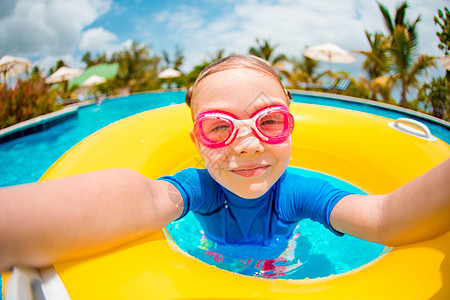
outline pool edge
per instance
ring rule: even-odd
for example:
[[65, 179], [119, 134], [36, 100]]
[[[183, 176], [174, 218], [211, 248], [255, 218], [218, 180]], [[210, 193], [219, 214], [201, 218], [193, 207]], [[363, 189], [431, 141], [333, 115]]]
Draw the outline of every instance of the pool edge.
[[35, 133], [43, 131], [61, 123], [78, 115], [78, 108], [94, 104], [92, 101], [87, 101], [74, 104], [67, 106], [60, 110], [36, 117], [13, 125], [0, 130], [0, 144], [4, 143]]
[[437, 118], [428, 114], [423, 113], [413, 110], [394, 105], [372, 100], [360, 98], [337, 94], [320, 92], [308, 91], [292, 89], [288, 90], [293, 94], [300, 95], [309, 96], [317, 98], [325, 98], [328, 100], [338, 100], [356, 103], [363, 104], [397, 112], [410, 115], [419, 118], [424, 119], [430, 122], [436, 123], [449, 129], [450, 129], [450, 122]]

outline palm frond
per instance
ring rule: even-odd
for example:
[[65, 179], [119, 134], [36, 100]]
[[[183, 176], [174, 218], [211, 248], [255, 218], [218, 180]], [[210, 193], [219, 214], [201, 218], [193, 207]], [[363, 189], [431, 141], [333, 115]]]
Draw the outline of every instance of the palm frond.
[[278, 55], [271, 61], [273, 65], [276, 65], [285, 61], [287, 61], [287, 57], [283, 54], [280, 54]]
[[406, 10], [409, 6], [406, 0], [405, 2], [401, 3], [396, 9], [395, 24], [396, 26], [399, 25], [403, 26], [405, 23], [405, 18]]
[[394, 30], [394, 25], [392, 21], [392, 19], [389, 12], [387, 8], [379, 2], [377, 0], [377, 3], [383, 16], [385, 24], [389, 32], [392, 33]]
[[371, 34], [366, 31], [366, 36], [371, 48], [371, 51], [354, 51], [367, 56], [362, 65], [362, 66], [368, 73], [371, 79], [381, 76], [389, 71], [388, 58], [387, 52], [388, 46], [386, 38], [383, 34], [379, 33]]
[[401, 26], [396, 26], [393, 33], [392, 38], [393, 38], [391, 47], [389, 49], [391, 59], [393, 63], [393, 67], [396, 73], [405, 74], [412, 65], [414, 60], [414, 54], [415, 48], [412, 44], [408, 34], [406, 28]]
[[282, 54], [277, 55], [276, 57], [272, 59], [275, 49], [278, 45], [276, 45], [272, 46], [268, 40], [264, 40], [262, 43], [259, 39], [256, 39], [257, 45], [256, 47], [252, 46], [249, 50], [249, 54], [259, 57], [264, 59], [273, 65], [273, 66], [280, 63], [281, 62], [287, 60], [286, 56]]
[[435, 67], [436, 68], [435, 60], [433, 57], [421, 54], [417, 59], [414, 64], [411, 68], [406, 79], [406, 83], [410, 85], [417, 86], [418, 80], [418, 76], [422, 75], [427, 74], [427, 69], [431, 67]]

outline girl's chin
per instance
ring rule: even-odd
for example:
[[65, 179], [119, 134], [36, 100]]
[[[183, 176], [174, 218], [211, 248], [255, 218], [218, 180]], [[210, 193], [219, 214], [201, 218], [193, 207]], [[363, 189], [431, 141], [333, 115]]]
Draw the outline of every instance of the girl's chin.
[[231, 190], [233, 193], [243, 198], [248, 199], [254, 199], [259, 197], [263, 195], [269, 190], [270, 186], [267, 186], [266, 182], [261, 184], [253, 184], [249, 186], [244, 187], [241, 189], [235, 189]]

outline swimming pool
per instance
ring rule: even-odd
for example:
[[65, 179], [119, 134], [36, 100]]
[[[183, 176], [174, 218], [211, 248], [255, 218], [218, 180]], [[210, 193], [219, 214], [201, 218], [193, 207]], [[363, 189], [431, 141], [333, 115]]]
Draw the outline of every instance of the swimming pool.
[[33, 182], [37, 181], [50, 166], [54, 162], [69, 149], [84, 138], [96, 131], [109, 124], [132, 115], [148, 110], [173, 104], [184, 103], [185, 92], [181, 91], [174, 92], [141, 94], [135, 94], [127, 97], [111, 99], [104, 101], [101, 106], [93, 105], [80, 108], [77, 117], [73, 118], [44, 131], [27, 136], [8, 142], [0, 144], [0, 170], [3, 175], [0, 181], [0, 186], [6, 186]]
[[[37, 181], [53, 162], [78, 142], [92, 133], [113, 122], [144, 111], [168, 105], [184, 103], [185, 91], [175, 91], [173, 92], [162, 92], [138, 94], [104, 101], [101, 106], [92, 105], [80, 108], [77, 117], [66, 121], [42, 132], [37, 133], [8, 142], [0, 144], [0, 171], [3, 175], [0, 179], [0, 187], [33, 182]], [[449, 128], [399, 112], [372, 106], [367, 104], [299, 94], [293, 94], [294, 101], [297, 102], [326, 105], [356, 110], [384, 116], [390, 118], [408, 117], [416, 119], [426, 124], [434, 135], [450, 144], [450, 133]]]
[[[107, 100], [100, 106], [93, 105], [81, 108], [78, 113], [78, 117], [64, 122], [43, 132], [38, 133], [9, 142], [0, 144], [0, 170], [4, 176], [0, 180], [0, 186], [7, 186], [37, 181], [50, 166], [55, 161], [65, 152], [88, 135], [113, 122], [140, 112], [168, 105], [183, 103], [185, 92], [178, 91], [176, 92], [137, 94], [126, 97]], [[345, 108], [350, 105], [354, 109], [396, 118], [406, 116], [396, 112], [393, 116], [391, 111], [383, 109], [373, 109], [369, 107], [372, 111], [366, 111], [366, 105], [349, 104], [343, 101], [331, 101], [330, 99], [300, 95], [294, 95], [294, 101], [299, 102], [330, 105]], [[437, 130], [430, 127], [432, 133], [450, 144], [450, 140], [448, 128], [441, 128], [437, 125], [431, 124], [439, 128]], [[301, 244], [303, 249], [315, 241], [300, 239]], [[347, 269], [337, 267], [330, 272], [341, 272]], [[311, 262], [320, 257], [322, 253], [315, 257], [310, 257]], [[304, 274], [297, 274], [299, 278], [305, 278]], [[383, 252], [383, 247], [377, 249], [378, 253]], [[318, 236], [316, 233], [311, 236]], [[311, 277], [316, 275], [306, 275]]]

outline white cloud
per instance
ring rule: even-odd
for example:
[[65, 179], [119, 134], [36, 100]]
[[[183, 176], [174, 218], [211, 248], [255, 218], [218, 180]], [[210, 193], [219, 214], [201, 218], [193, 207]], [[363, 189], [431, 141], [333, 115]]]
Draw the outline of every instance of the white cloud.
[[179, 34], [185, 32], [195, 31], [201, 28], [204, 23], [203, 17], [202, 13], [205, 13], [200, 8], [189, 6], [183, 5], [179, 5], [176, 10], [167, 11], [163, 11], [156, 16], [155, 21], [165, 23], [167, 28], [169, 29], [172, 34]]
[[157, 13], [154, 17], [154, 21], [159, 22], [166, 22], [168, 19], [170, 15], [170, 12], [168, 10], [164, 10], [162, 11]]
[[38, 0], [19, 0], [9, 14], [0, 18], [0, 54], [8, 54], [24, 56], [38, 56], [53, 55], [58, 56], [70, 54], [75, 50], [76, 46], [80, 39], [80, 35], [83, 28], [90, 24], [100, 16], [108, 11], [111, 4], [111, 0], [86, 0], [72, 1], [56, 0], [52, 1]]
[[118, 40], [117, 36], [111, 32], [106, 30], [102, 26], [97, 28], [93, 28], [87, 30], [82, 33], [79, 45], [79, 49], [83, 51], [103, 52], [110, 49], [113, 44]]

